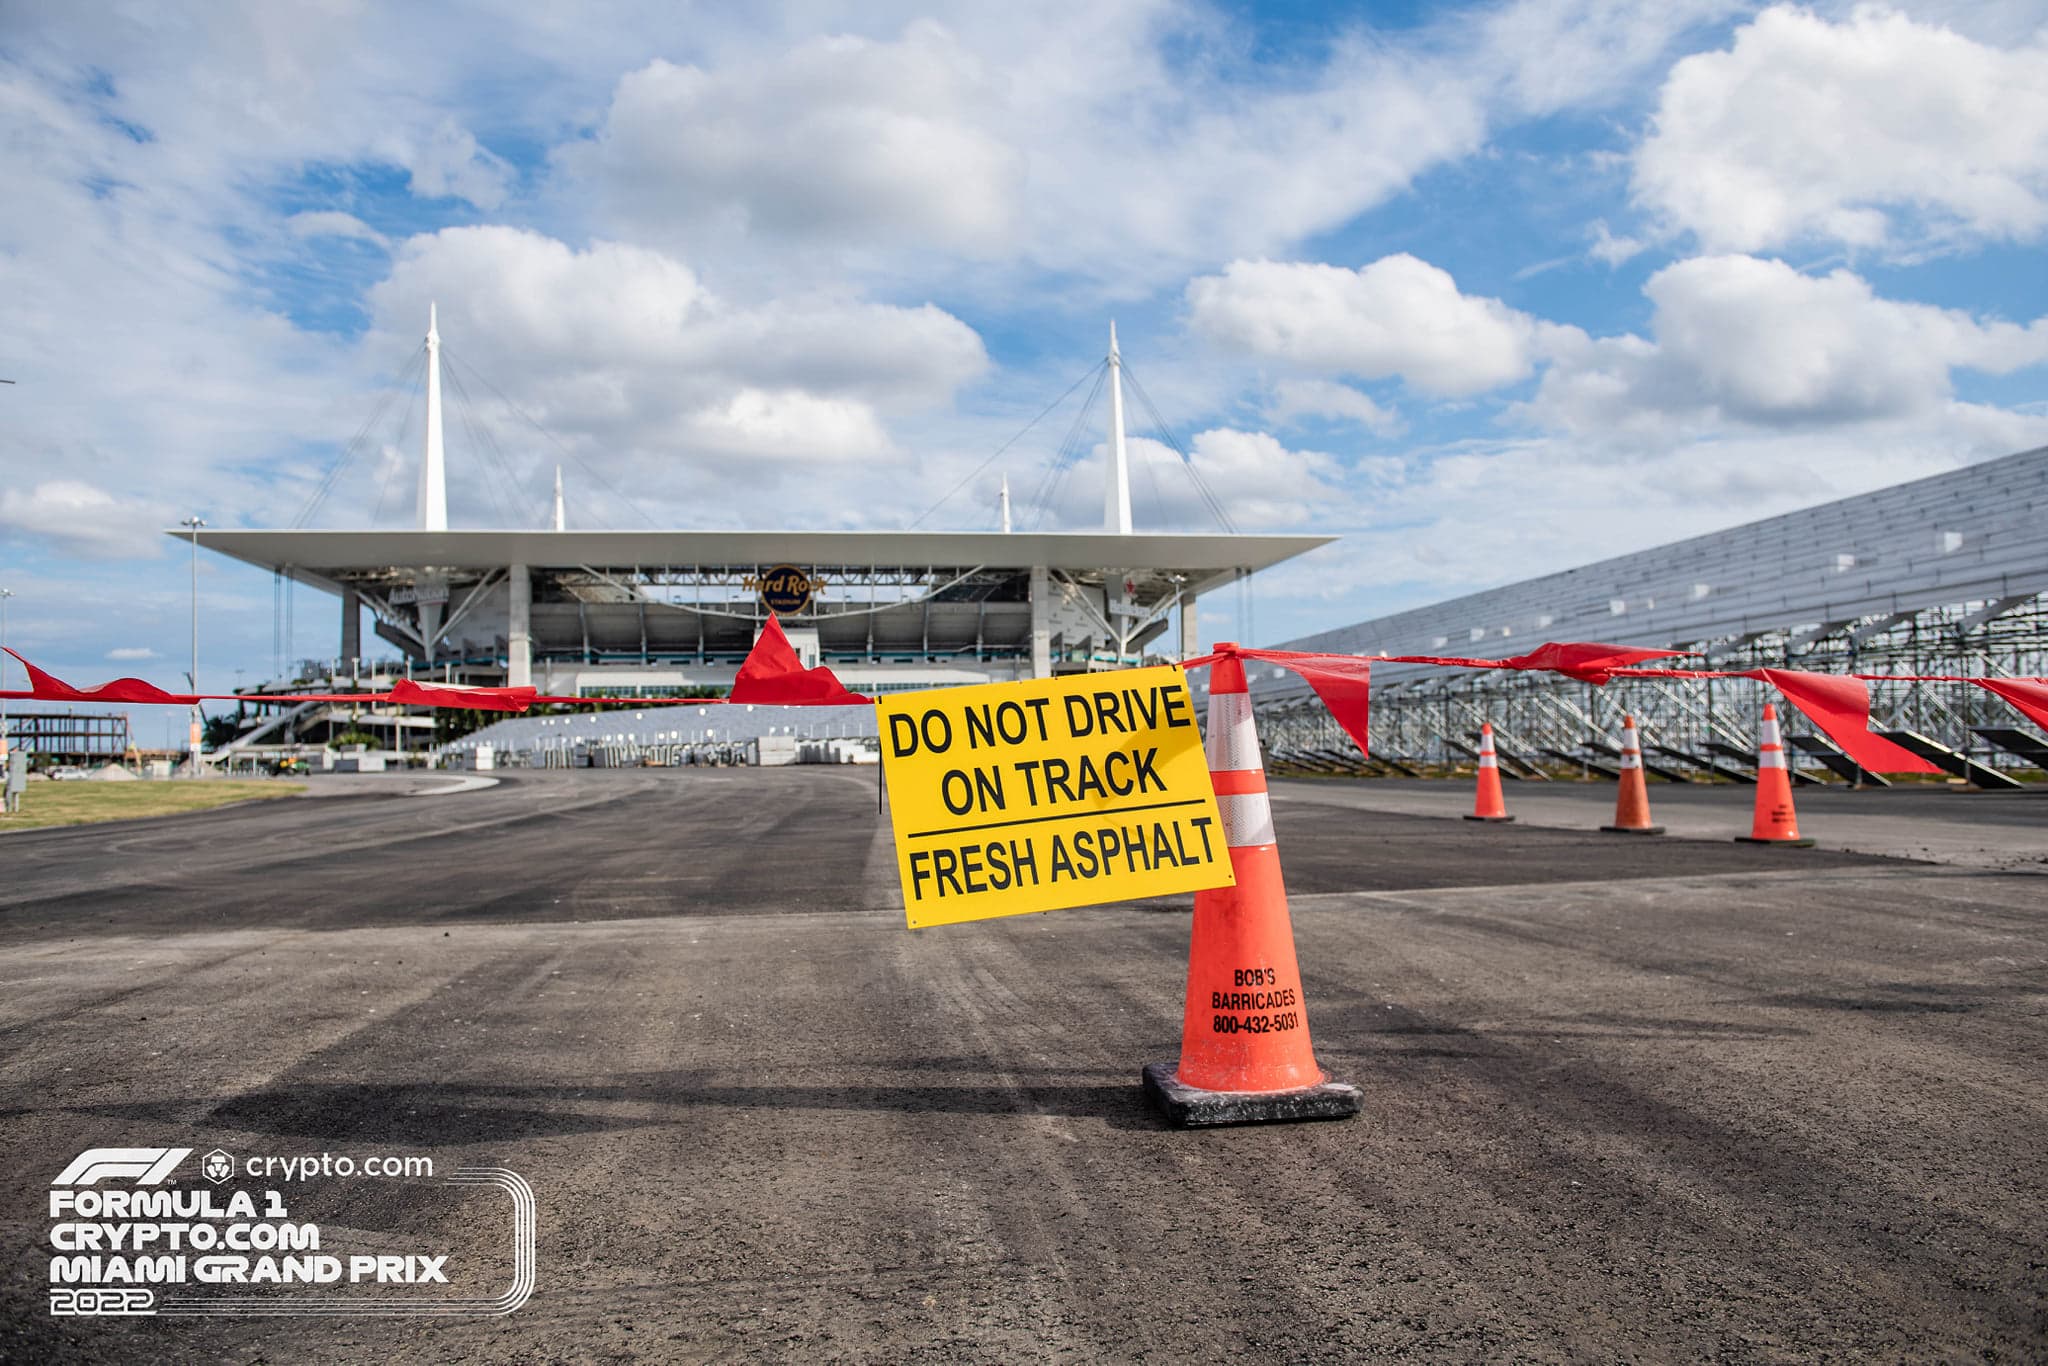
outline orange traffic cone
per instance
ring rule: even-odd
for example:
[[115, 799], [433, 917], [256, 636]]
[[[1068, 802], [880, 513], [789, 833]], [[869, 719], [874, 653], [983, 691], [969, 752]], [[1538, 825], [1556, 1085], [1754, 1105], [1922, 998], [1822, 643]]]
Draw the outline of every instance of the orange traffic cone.
[[1793, 802], [1789, 774], [1774, 704], [1766, 703], [1760, 728], [1756, 794], [1752, 833], [1736, 837], [1738, 842], [1811, 847], [1816, 841], [1800, 837]]
[[1329, 1080], [1314, 1059], [1282, 874], [1245, 674], [1226, 644], [1211, 673], [1205, 748], [1237, 884], [1196, 893], [1184, 1009], [1182, 1048], [1178, 1066], [1155, 1062], [1142, 1068], [1145, 1091], [1170, 1122], [1183, 1127], [1347, 1117], [1358, 1112], [1363, 1096], [1357, 1087]]
[[1601, 827], [1605, 832], [1655, 835], [1663, 833], [1665, 828], [1652, 824], [1638, 733], [1632, 716], [1625, 716], [1623, 724], [1621, 775], [1614, 823]]
[[1482, 724], [1478, 761], [1475, 811], [1464, 818], [1468, 820], [1496, 822], [1512, 822], [1515, 818], [1506, 812], [1491, 722]]

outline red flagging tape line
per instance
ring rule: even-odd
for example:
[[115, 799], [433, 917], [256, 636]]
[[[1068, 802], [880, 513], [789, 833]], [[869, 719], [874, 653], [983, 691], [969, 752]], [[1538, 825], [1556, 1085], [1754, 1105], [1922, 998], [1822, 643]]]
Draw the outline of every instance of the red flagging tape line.
[[[1646, 666], [1644, 660], [1679, 657], [1682, 652], [1590, 643], [1547, 643], [1526, 654], [1500, 659], [1442, 656], [1379, 656], [1376, 661], [1463, 668], [1551, 671], [1601, 686], [1615, 678], [1747, 678], [1773, 685], [1860, 766], [1875, 772], [1936, 772], [1935, 766], [1868, 730], [1869, 682], [1961, 682], [1981, 687], [2008, 702], [2036, 724], [2048, 729], [2048, 679], [1997, 679], [1950, 675], [1827, 675], [1779, 668], [1729, 671]], [[726, 698], [658, 697], [623, 698], [541, 695], [532, 687], [486, 688], [400, 679], [384, 693], [270, 694], [173, 694], [137, 678], [121, 678], [89, 688], [76, 688], [7, 650], [29, 672], [31, 690], [0, 692], [7, 699], [151, 705], [191, 705], [203, 701], [379, 703], [522, 713], [537, 705], [609, 706], [726, 705], [810, 706], [871, 704], [872, 698], [846, 690], [828, 667], [805, 668], [772, 617], [737, 675], [732, 693]], [[1263, 661], [1295, 673], [1308, 683], [1363, 754], [1367, 747], [1372, 657], [1231, 647], [1180, 664], [1184, 670], [1206, 667], [1228, 657]]]
[[542, 696], [532, 687], [477, 687], [404, 679], [397, 680], [388, 691], [373, 693], [173, 694], [138, 678], [120, 678], [89, 688], [78, 688], [37, 667], [11, 648], [6, 651], [28, 671], [30, 690], [0, 692], [0, 698], [130, 705], [191, 705], [204, 701], [377, 703], [523, 713], [536, 705], [632, 706], [742, 704], [781, 706], [868, 705], [873, 699], [846, 690], [827, 667], [804, 668], [777, 624], [771, 621], [741, 668], [731, 694], [724, 698], [660, 697], [623, 698]]
[[[1640, 660], [1678, 657], [1684, 652], [1640, 649], [1594, 643], [1548, 643], [1526, 654], [1503, 659], [1438, 656], [1380, 656], [1378, 661], [1480, 669], [1545, 670], [1601, 685], [1615, 678], [1747, 678], [1773, 685], [1859, 766], [1876, 773], [1937, 773], [1939, 767], [1869, 730], [1869, 681], [1942, 681], [1971, 683], [1999, 696], [2038, 724], [2048, 729], [2048, 680], [1908, 675], [1829, 675], [1786, 669], [1726, 671], [1641, 666]], [[1183, 669], [1204, 667], [1228, 656], [1256, 660], [1293, 670], [1307, 680], [1363, 754], [1369, 753], [1366, 738], [1371, 657], [1318, 655], [1232, 646], [1182, 665]]]

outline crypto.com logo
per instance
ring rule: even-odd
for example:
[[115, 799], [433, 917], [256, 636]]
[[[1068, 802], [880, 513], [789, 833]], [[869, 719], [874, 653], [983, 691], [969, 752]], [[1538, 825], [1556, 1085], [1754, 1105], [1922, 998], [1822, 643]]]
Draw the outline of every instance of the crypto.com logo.
[[50, 1183], [54, 1186], [69, 1185], [93, 1185], [104, 1177], [130, 1177], [136, 1185], [157, 1185], [191, 1153], [191, 1148], [148, 1148], [96, 1148], [83, 1151]]

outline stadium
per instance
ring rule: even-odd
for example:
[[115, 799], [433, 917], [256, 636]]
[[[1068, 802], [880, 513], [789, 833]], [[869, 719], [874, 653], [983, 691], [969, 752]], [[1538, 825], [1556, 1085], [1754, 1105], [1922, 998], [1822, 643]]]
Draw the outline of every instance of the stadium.
[[[415, 529], [403, 530], [216, 530], [167, 533], [335, 598], [339, 623], [334, 656], [248, 692], [248, 724], [222, 756], [276, 752], [347, 730], [385, 731], [392, 749], [420, 748], [432, 739], [432, 718], [393, 709], [264, 706], [263, 693], [375, 689], [392, 671], [476, 685], [534, 686], [548, 696], [654, 697], [725, 691], [772, 610], [806, 665], [828, 664], [851, 689], [868, 694], [1121, 668], [1159, 660], [1170, 631], [1182, 656], [1196, 651], [1198, 598], [1328, 542], [1328, 536], [1134, 532], [1121, 363], [1113, 328], [1100, 375], [1109, 395], [1108, 472], [1101, 529], [1075, 532], [569, 530], [558, 476], [551, 528], [475, 530], [449, 528], [438, 328], [431, 320], [424, 344], [426, 412]], [[366, 657], [361, 627], [365, 612], [397, 661], [376, 664]]]

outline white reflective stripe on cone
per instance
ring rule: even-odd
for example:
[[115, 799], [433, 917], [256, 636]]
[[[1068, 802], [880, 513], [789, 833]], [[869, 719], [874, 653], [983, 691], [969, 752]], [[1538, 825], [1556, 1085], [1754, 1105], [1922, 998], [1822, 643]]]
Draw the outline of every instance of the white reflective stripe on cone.
[[1759, 746], [1782, 746], [1782, 741], [1779, 723], [1776, 719], [1767, 719], [1761, 722]]
[[1205, 747], [1208, 767], [1212, 772], [1257, 771], [1263, 768], [1252, 712], [1252, 701], [1248, 693], [1212, 693], [1209, 702], [1208, 718], [1209, 726]]
[[1758, 768], [1763, 769], [1784, 769], [1788, 767], [1785, 754], [1782, 749], [1773, 747], [1760, 750], [1758, 758]]
[[1479, 758], [1479, 768], [1498, 768], [1498, 760], [1494, 752], [1489, 749], [1482, 749]]
[[1621, 757], [1620, 766], [1623, 770], [1638, 769], [1642, 767], [1640, 752], [1625, 749]]
[[1276, 840], [1268, 795], [1264, 793], [1218, 795], [1217, 799], [1227, 847], [1238, 848], [1275, 844]]

